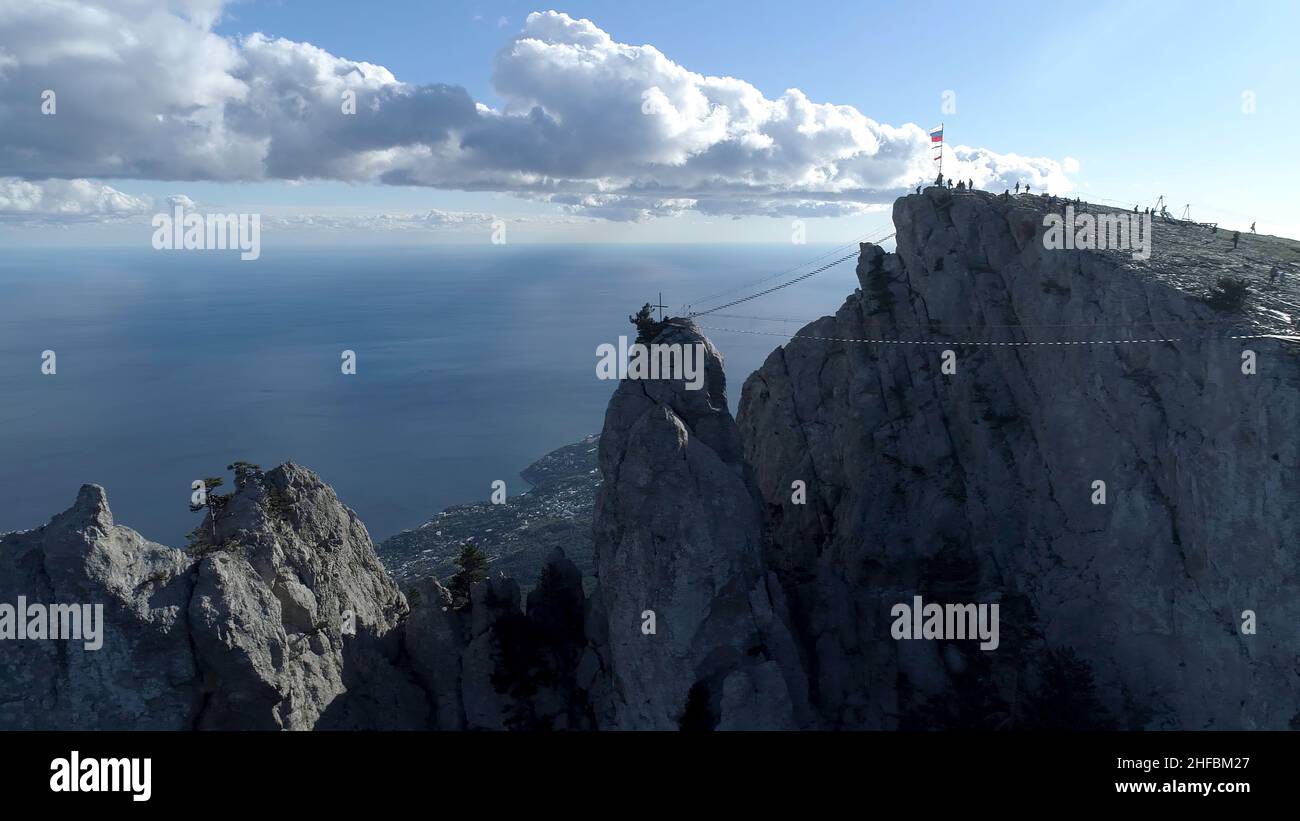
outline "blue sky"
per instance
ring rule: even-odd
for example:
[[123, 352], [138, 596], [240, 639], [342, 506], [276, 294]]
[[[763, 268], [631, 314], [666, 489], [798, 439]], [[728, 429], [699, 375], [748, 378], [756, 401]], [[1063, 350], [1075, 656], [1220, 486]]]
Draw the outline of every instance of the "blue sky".
[[[1189, 202], [1194, 217], [1300, 235], [1300, 209], [1291, 188], [1296, 176], [1287, 138], [1300, 124], [1298, 95], [1300, 5], [1258, 2], [1230, 9], [1213, 3], [808, 3], [751, 2], [676, 3], [572, 2], [556, 8], [574, 18], [587, 18], [619, 44], [655, 46], [673, 64], [704, 76], [738, 78], [772, 101], [795, 88], [815, 102], [851, 106], [876, 123], [927, 127], [945, 122], [947, 142], [1064, 164], [1074, 194], [1146, 205], [1163, 193], [1177, 214]], [[228, 4], [211, 32], [235, 42], [254, 32], [311, 44], [338, 58], [382, 65], [402, 83], [418, 86], [441, 83], [462, 88], [476, 101], [502, 111], [513, 102], [494, 83], [495, 60], [521, 31], [528, 14], [549, 7], [510, 2], [379, 2], [367, 4], [284, 0]], [[503, 187], [473, 192], [338, 179], [291, 182], [280, 180], [146, 179], [95, 174], [115, 189], [142, 199], [182, 193], [201, 204], [289, 214], [462, 211], [519, 219], [522, 238], [603, 241], [785, 241], [792, 214], [706, 213], [693, 209], [635, 220], [601, 220], [596, 209], [574, 209]], [[883, 223], [884, 213], [860, 212], [820, 218], [809, 211], [810, 240], [841, 241]], [[993, 174], [989, 187], [1013, 178]], [[942, 110], [946, 91], [956, 111]], [[572, 219], [546, 223], [562, 211]]]

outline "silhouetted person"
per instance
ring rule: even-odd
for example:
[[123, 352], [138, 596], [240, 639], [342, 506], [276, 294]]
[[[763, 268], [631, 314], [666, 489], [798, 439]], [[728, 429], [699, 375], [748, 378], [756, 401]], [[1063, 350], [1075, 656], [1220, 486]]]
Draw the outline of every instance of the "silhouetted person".
[[974, 190], [973, 179], [968, 179], [967, 184], [967, 189], [970, 190]]
[[1019, 195], [1020, 189], [1020, 184], [1018, 181], [1015, 185], [1015, 193]]
[[956, 190], [965, 191], [965, 185], [964, 181], [959, 180], [956, 185]]
[[1279, 272], [1278, 266], [1274, 265], [1271, 269], [1269, 275], [1269, 281], [1270, 285], [1275, 284], [1278, 278]]
[[1232, 237], [1233, 247], [1234, 251], [1237, 248], [1240, 236], [1240, 232], [1234, 232]]
[[948, 189], [953, 189], [954, 185], [952, 178], [948, 179], [947, 184]]
[[921, 191], [921, 186], [919, 183], [916, 189], [916, 194], [920, 195]]
[[936, 178], [935, 185], [942, 187], [944, 184], [944, 178], [941, 171]]
[[1008, 199], [1010, 196], [1010, 190], [1008, 189], [1004, 189], [1004, 194], [1001, 196], [1005, 199]]
[[1253, 221], [1250, 227], [1250, 230], [1252, 234], [1256, 233], [1256, 223], [1254, 222]]
[[1024, 190], [1026, 194], [1029, 194], [1030, 190], [1030, 186], [1027, 184], [1025, 184]]

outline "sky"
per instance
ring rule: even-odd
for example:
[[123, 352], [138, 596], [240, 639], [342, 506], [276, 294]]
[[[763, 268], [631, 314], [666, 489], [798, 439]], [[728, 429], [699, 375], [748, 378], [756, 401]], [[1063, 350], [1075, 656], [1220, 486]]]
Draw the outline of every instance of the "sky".
[[[261, 214], [265, 230], [291, 243], [485, 242], [502, 224], [513, 242], [790, 242], [846, 242], [887, 231], [889, 203], [935, 173], [927, 130], [945, 124], [945, 169], [995, 191], [1025, 181], [1035, 190], [1144, 207], [1163, 195], [1173, 213], [1300, 238], [1295, 162], [1286, 138], [1300, 126], [1296, 3], [1105, 2], [1060, 3], [684, 2], [574, 2], [552, 7], [511, 2], [124, 0], [103, 3], [0, 0], [0, 240], [17, 244], [138, 244], [156, 213], [183, 210]], [[343, 111], [347, 93], [355, 98], [355, 114]]]

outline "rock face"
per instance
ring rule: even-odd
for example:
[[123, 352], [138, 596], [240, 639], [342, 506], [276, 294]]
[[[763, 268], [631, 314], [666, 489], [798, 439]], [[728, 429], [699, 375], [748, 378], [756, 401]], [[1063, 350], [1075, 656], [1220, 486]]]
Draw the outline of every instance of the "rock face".
[[[0, 665], [0, 726], [10, 728], [141, 729], [274, 729], [419, 727], [427, 722], [428, 700], [399, 659], [406, 603], [376, 558], [364, 526], [313, 473], [290, 463], [266, 474], [243, 466], [236, 473], [236, 489], [218, 516], [215, 535], [190, 553], [147, 542], [132, 530], [114, 524], [103, 489], [84, 485], [74, 506], [42, 528], [0, 539], [0, 601], [14, 603], [21, 594], [30, 602], [103, 604], [105, 625], [102, 648], [88, 651], [82, 643], [46, 640], [6, 641]], [[211, 535], [210, 514], [198, 531]]]
[[237, 548], [212, 550], [197, 563], [189, 613], [193, 645], [206, 681], [207, 701], [198, 722], [201, 728], [329, 729], [406, 727], [423, 725], [427, 703], [423, 692], [396, 663], [401, 647], [400, 625], [409, 608], [377, 558], [365, 527], [314, 474], [290, 462], [263, 476], [257, 470], [237, 470], [235, 494], [218, 518], [218, 537], [235, 541]]
[[454, 611], [451, 594], [434, 580], [423, 581], [416, 587], [418, 597], [406, 626], [406, 645], [414, 670], [436, 706], [434, 728], [445, 730], [530, 730], [595, 729], [594, 717], [585, 691], [574, 684], [577, 661], [585, 645], [582, 576], [576, 565], [557, 548], [549, 557], [535, 588], [527, 596], [527, 612], [522, 611], [520, 587], [514, 580], [499, 575], [473, 586], [468, 606]]
[[290, 462], [264, 474], [253, 465], [235, 465], [235, 491], [195, 531], [197, 539], [187, 552], [148, 542], [129, 528], [114, 524], [102, 487], [84, 485], [74, 506], [41, 528], [0, 538], [0, 604], [99, 605], [104, 609], [98, 648], [88, 649], [83, 641], [7, 638], [0, 646], [0, 729], [594, 729], [594, 717], [585, 692], [572, 683], [585, 645], [582, 573], [559, 549], [552, 552], [523, 612], [519, 584], [501, 575], [473, 586], [468, 606], [454, 610], [449, 592], [432, 578], [416, 583], [411, 606], [385, 571], [361, 522], [314, 473]]
[[[745, 451], [766, 504], [770, 534], [764, 557], [789, 594], [816, 709], [828, 726], [847, 728], [1082, 725], [1145, 728], [1286, 728], [1300, 713], [1296, 534], [1300, 532], [1300, 436], [1300, 360], [1295, 343], [1274, 338], [1229, 339], [1262, 331], [1248, 316], [1217, 313], [1194, 293], [1218, 272], [1212, 267], [1161, 270], [1176, 248], [1210, 246], [1204, 230], [1157, 222], [1149, 265], [1125, 253], [1046, 250], [1041, 239], [1045, 203], [1038, 198], [1006, 199], [932, 189], [896, 202], [897, 254], [864, 245], [857, 272], [861, 287], [837, 312], [802, 329], [800, 338], [775, 351], [744, 386], [738, 415]], [[986, 653], [965, 642], [891, 640], [891, 607], [918, 594], [942, 602], [1001, 602], [1001, 647]], [[1240, 631], [1246, 609], [1270, 625], [1249, 636]], [[1242, 374], [1244, 348], [1258, 355], [1258, 374]], [[807, 505], [791, 503], [792, 481], [808, 485]], [[955, 374], [940, 372], [944, 350], [955, 353]], [[972, 342], [1032, 342], [1068, 344], [977, 345]], [[1097, 481], [1105, 482], [1105, 505], [1097, 503]]]
[[200, 676], [190, 642], [189, 604], [194, 586], [191, 560], [182, 552], [149, 542], [130, 529], [115, 524], [102, 487], [83, 485], [73, 506], [41, 528], [0, 538], [0, 602], [16, 607], [19, 595], [39, 605], [101, 604], [103, 608], [102, 647], [87, 651], [83, 642], [5, 640], [0, 646], [0, 727], [7, 729], [187, 729], [193, 727], [203, 700]]
[[[675, 729], [687, 724], [728, 729], [770, 729], [798, 727], [808, 721], [801, 666], [786, 624], [781, 588], [762, 566], [762, 510], [735, 424], [727, 409], [725, 382], [718, 352], [688, 323], [668, 325], [652, 340], [656, 344], [702, 345], [706, 351], [704, 387], [691, 391], [682, 380], [625, 380], [619, 385], [608, 408], [599, 451], [603, 483], [598, 494], [594, 525], [598, 587], [593, 600], [593, 664], [606, 673], [608, 690], [597, 699], [600, 724], [635, 729]], [[655, 633], [642, 629], [653, 617]]]

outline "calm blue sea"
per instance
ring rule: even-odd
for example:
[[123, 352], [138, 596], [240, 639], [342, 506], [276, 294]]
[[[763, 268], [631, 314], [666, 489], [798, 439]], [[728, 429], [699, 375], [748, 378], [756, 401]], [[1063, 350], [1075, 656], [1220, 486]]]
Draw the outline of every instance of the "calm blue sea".
[[[104, 484], [117, 520], [162, 543], [180, 547], [200, 516], [187, 510], [191, 482], [241, 458], [269, 468], [290, 458], [315, 470], [358, 512], [376, 541], [419, 524], [447, 505], [487, 498], [493, 479], [506, 479], [511, 494], [527, 488], [516, 473], [537, 457], [600, 429], [613, 384], [595, 378], [596, 346], [634, 332], [626, 317], [661, 291], [673, 311], [687, 301], [791, 268], [828, 250], [818, 246], [560, 246], [532, 245], [263, 252], [261, 260], [241, 263], [236, 254], [75, 249], [7, 250], [0, 258], [0, 532], [36, 527], [71, 504], [82, 482]], [[850, 261], [803, 283], [728, 312], [803, 320], [834, 311], [856, 285]], [[782, 338], [711, 332], [725, 357], [733, 410], [743, 381]], [[795, 332], [799, 323], [718, 318], [711, 325]], [[357, 352], [358, 375], [340, 374], [340, 353], [346, 348]], [[41, 375], [41, 352], [57, 353], [57, 375]]]

